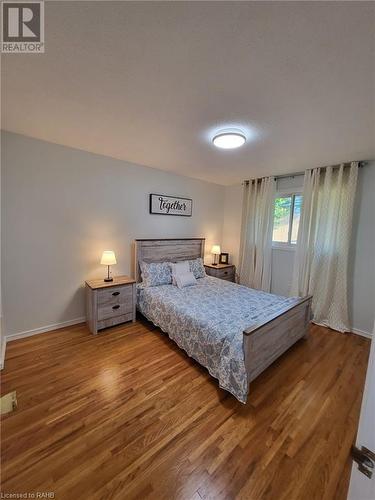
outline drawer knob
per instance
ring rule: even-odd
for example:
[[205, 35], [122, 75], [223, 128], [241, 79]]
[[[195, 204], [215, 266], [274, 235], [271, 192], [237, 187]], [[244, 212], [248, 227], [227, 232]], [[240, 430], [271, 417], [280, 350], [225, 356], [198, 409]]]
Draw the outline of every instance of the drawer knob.
[[121, 305], [116, 305], [111, 308], [114, 310], [115, 310], [119, 308], [120, 306]]
[[118, 291], [116, 291], [112, 293], [112, 296], [116, 296], [120, 294], [120, 292]]
[[228, 271], [225, 271], [224, 274], [228, 274]]

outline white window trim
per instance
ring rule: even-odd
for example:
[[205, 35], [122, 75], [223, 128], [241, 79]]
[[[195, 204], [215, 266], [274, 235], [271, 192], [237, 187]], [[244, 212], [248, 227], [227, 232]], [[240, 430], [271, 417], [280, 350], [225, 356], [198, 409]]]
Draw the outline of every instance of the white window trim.
[[[277, 191], [275, 195], [275, 200], [277, 199], [276, 198], [291, 195], [303, 195], [303, 189], [301, 188], [282, 188]], [[290, 251], [295, 252], [297, 244], [292, 244], [280, 242], [276, 242], [272, 241], [272, 248], [273, 250], [277, 250]]]
[[296, 249], [296, 244], [292, 244], [279, 242], [273, 242], [272, 245], [272, 249], [274, 250], [289, 251], [294, 252]]
[[299, 195], [303, 195], [303, 189], [301, 188], [286, 188], [282, 189], [282, 188], [276, 192], [275, 199], [278, 197], [288, 195], [294, 195], [292, 194]]

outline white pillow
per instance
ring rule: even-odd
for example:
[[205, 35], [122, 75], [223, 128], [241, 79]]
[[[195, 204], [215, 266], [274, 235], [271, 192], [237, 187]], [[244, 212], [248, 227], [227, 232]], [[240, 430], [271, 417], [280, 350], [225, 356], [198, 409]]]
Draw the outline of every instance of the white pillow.
[[175, 279], [177, 287], [181, 289], [185, 287], [191, 286], [195, 285], [197, 281], [193, 273], [189, 271], [190, 272], [179, 273], [175, 275]]
[[172, 273], [172, 284], [176, 286], [176, 276], [182, 273], [186, 273], [190, 272], [190, 270], [189, 261], [181, 261], [179, 262], [170, 264]]

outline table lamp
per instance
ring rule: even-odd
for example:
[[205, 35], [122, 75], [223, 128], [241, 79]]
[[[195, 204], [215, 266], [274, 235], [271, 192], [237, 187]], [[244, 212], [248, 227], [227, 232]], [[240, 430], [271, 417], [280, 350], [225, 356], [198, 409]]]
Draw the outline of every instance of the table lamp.
[[216, 265], [218, 264], [217, 259], [219, 258], [216, 256], [219, 256], [221, 252], [220, 245], [213, 245], [211, 251], [211, 252], [214, 256], [212, 265]]
[[111, 265], [115, 265], [117, 263], [115, 255], [116, 254], [112, 251], [107, 250], [103, 252], [100, 264], [108, 266], [108, 272], [107, 276], [104, 280], [105, 282], [109, 282], [113, 281], [113, 279], [110, 275], [110, 267]]

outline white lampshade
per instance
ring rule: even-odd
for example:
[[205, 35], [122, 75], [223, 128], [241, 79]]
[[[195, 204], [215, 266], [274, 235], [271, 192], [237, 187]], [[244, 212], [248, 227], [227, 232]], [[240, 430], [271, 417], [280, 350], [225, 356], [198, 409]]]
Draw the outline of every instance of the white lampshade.
[[220, 245], [213, 245], [211, 251], [212, 254], [216, 255], [220, 255], [221, 251]]
[[117, 263], [115, 253], [112, 251], [111, 251], [105, 250], [102, 255], [101, 262], [99, 262], [103, 265], [114, 265]]

